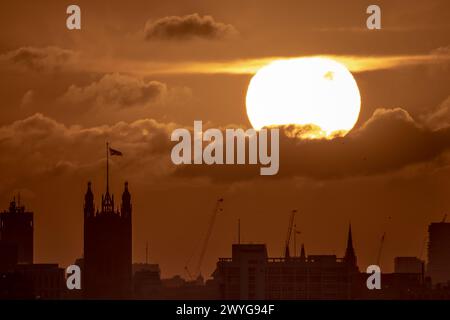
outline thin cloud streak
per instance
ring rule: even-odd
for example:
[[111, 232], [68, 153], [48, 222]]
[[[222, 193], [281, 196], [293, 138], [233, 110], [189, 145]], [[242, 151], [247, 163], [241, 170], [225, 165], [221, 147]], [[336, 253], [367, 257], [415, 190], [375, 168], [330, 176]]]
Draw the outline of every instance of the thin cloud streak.
[[300, 58], [319, 57], [333, 59], [345, 65], [351, 72], [356, 73], [397, 68], [418, 65], [429, 65], [446, 63], [450, 63], [450, 54], [427, 54], [410, 56], [406, 55], [392, 56], [369, 56], [321, 55], [290, 57], [270, 57], [250, 59], [242, 59], [226, 61], [212, 61], [170, 62], [121, 61], [105, 60], [100, 65], [97, 59], [95, 64], [85, 66], [92, 71], [105, 72], [111, 72], [111, 68], [115, 72], [132, 73], [137, 74], [150, 75], [205, 74], [251, 75], [257, 72], [261, 68], [270, 63], [277, 60], [296, 59]]
[[[446, 47], [437, 49], [427, 54], [415, 55], [369, 56], [345, 55], [316, 55], [294, 56], [278, 56], [216, 61], [155, 61], [120, 59], [95, 56], [87, 56], [77, 52], [57, 47], [40, 48], [36, 47], [26, 47], [0, 55], [0, 65], [14, 67], [19, 63], [21, 67], [25, 67], [36, 72], [43, 72], [43, 66], [55, 72], [81, 72], [116, 73], [146, 75], [209, 74], [223, 74], [252, 75], [265, 65], [277, 60], [284, 60], [317, 57], [333, 59], [343, 64], [353, 73], [390, 69], [408, 66], [421, 65], [446, 64], [450, 63], [450, 50]], [[71, 59], [60, 59], [55, 53], [70, 54]]]

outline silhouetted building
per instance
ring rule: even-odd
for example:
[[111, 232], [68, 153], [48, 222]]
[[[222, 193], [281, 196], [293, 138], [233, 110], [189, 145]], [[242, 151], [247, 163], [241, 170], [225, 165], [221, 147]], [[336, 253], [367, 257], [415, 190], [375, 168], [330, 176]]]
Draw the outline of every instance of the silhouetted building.
[[12, 243], [7, 242], [0, 240], [0, 272], [6, 272], [12, 270], [14, 267], [18, 262], [18, 252], [17, 245]]
[[160, 269], [158, 264], [139, 263], [141, 264], [133, 264], [133, 277], [134, 293], [134, 297], [138, 299], [157, 299], [161, 296], [161, 292], [162, 284], [160, 276]]
[[19, 264], [7, 272], [0, 272], [0, 298], [5, 299], [49, 299], [53, 300], [62, 298], [65, 290], [64, 273], [64, 269], [59, 268], [57, 264]]
[[25, 211], [25, 207], [20, 205], [20, 200], [17, 204], [15, 199], [10, 203], [9, 210], [0, 213], [0, 240], [4, 243], [8, 243], [17, 246], [17, 257], [18, 263], [26, 263], [30, 264], [33, 263], [33, 235], [34, 229], [33, 212]]
[[31, 284], [33, 299], [60, 299], [63, 295], [65, 289], [64, 272], [64, 268], [59, 268], [58, 264], [20, 264], [15, 267], [14, 272], [19, 275], [23, 279], [25, 279], [26, 283]]
[[399, 273], [406, 274], [406, 273], [413, 274], [420, 274], [424, 276], [424, 262], [418, 258], [416, 257], [395, 257], [394, 260], [394, 267], [395, 273]]
[[429, 235], [428, 250], [428, 256], [427, 275], [430, 276], [433, 285], [450, 282], [450, 223], [440, 222], [438, 223], [430, 223], [428, 230]]
[[87, 191], [85, 195], [84, 214], [84, 290], [85, 298], [98, 298], [102, 299], [107, 298], [113, 299], [128, 298], [132, 296], [132, 213], [131, 196], [128, 190], [128, 184], [126, 181], [122, 198], [121, 210], [115, 209], [114, 202], [114, 196], [109, 194], [109, 187], [107, 183], [106, 193], [102, 195], [101, 210], [95, 210], [94, 203], [94, 197], [91, 188], [91, 183], [88, 183]]
[[267, 297], [266, 288], [266, 278], [270, 279], [268, 271], [268, 264], [274, 260], [268, 258], [267, 249], [265, 244], [232, 244], [232, 258], [219, 258], [216, 269], [213, 274], [213, 278], [219, 285], [219, 294], [221, 299], [264, 299]]
[[354, 293], [358, 291], [361, 283], [353, 280], [359, 276], [350, 227], [348, 236], [345, 257], [340, 259], [333, 255], [307, 255], [303, 246], [300, 257], [268, 258], [267, 250], [265, 244], [236, 244], [232, 246], [232, 258], [220, 258], [213, 276], [214, 280], [217, 283], [220, 299], [349, 299], [354, 297]]
[[33, 283], [28, 279], [22, 275], [16, 272], [12, 271], [5, 272], [0, 270], [0, 300], [6, 300], [26, 299], [31, 300], [35, 298], [33, 287]]

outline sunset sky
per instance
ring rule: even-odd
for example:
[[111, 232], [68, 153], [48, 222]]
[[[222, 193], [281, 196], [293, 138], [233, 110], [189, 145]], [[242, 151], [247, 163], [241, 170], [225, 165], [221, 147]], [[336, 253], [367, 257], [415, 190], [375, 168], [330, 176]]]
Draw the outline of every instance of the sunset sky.
[[[181, 274], [188, 258], [194, 253], [190, 267], [194, 269], [200, 243], [203, 239], [216, 198], [224, 197], [224, 211], [218, 216], [205, 258], [203, 273], [208, 275], [213, 271], [217, 257], [231, 256], [231, 244], [237, 241], [237, 219], [241, 220], [242, 242], [267, 243], [270, 256], [281, 256], [291, 209], [297, 208], [298, 243], [304, 243], [308, 254], [344, 254], [348, 224], [352, 223], [356, 254], [361, 269], [375, 263], [382, 234], [387, 233], [380, 266], [384, 272], [392, 271], [394, 256], [426, 256], [426, 232], [429, 222], [441, 220], [450, 207], [450, 2], [446, 0], [412, 1], [376, 1], [382, 11], [382, 30], [368, 30], [366, 8], [375, 1], [152, 1], [75, 1], [81, 7], [82, 29], [69, 31], [66, 27], [66, 7], [73, 2], [57, 1], [17, 1], [0, 3], [0, 210], [6, 209], [14, 194], [19, 192], [26, 207], [35, 212], [35, 261], [56, 262], [66, 266], [82, 255], [83, 199], [87, 182], [91, 180], [97, 206], [105, 189], [105, 141], [125, 154], [111, 160], [111, 189], [119, 200], [124, 182], [128, 180], [133, 203], [133, 261], [143, 263], [148, 240], [150, 262], [159, 263], [164, 277]], [[202, 120], [207, 127], [251, 127], [245, 108], [245, 98], [249, 81], [258, 69], [274, 60], [308, 56], [329, 57], [346, 65], [356, 79], [361, 95], [361, 111], [357, 124], [347, 136], [331, 140], [303, 140], [287, 129], [280, 136], [280, 172], [274, 176], [260, 176], [256, 166], [174, 166], [170, 159], [170, 134], [174, 128], [192, 127], [194, 120]]]

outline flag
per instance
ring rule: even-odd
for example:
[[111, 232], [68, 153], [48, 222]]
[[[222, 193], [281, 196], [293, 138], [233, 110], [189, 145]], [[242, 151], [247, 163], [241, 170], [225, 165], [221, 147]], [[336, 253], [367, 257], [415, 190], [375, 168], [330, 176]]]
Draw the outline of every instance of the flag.
[[121, 151], [116, 150], [112, 148], [109, 148], [110, 155], [113, 156], [121, 156], [123, 155]]

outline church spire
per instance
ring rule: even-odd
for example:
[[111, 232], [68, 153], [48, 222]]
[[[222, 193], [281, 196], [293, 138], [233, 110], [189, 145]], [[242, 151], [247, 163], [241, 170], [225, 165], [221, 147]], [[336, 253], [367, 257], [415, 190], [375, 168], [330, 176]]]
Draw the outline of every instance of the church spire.
[[350, 222], [349, 227], [347, 241], [347, 245], [345, 254], [344, 259], [344, 261], [350, 265], [356, 266], [356, 257], [353, 245], [352, 234], [351, 224]]

